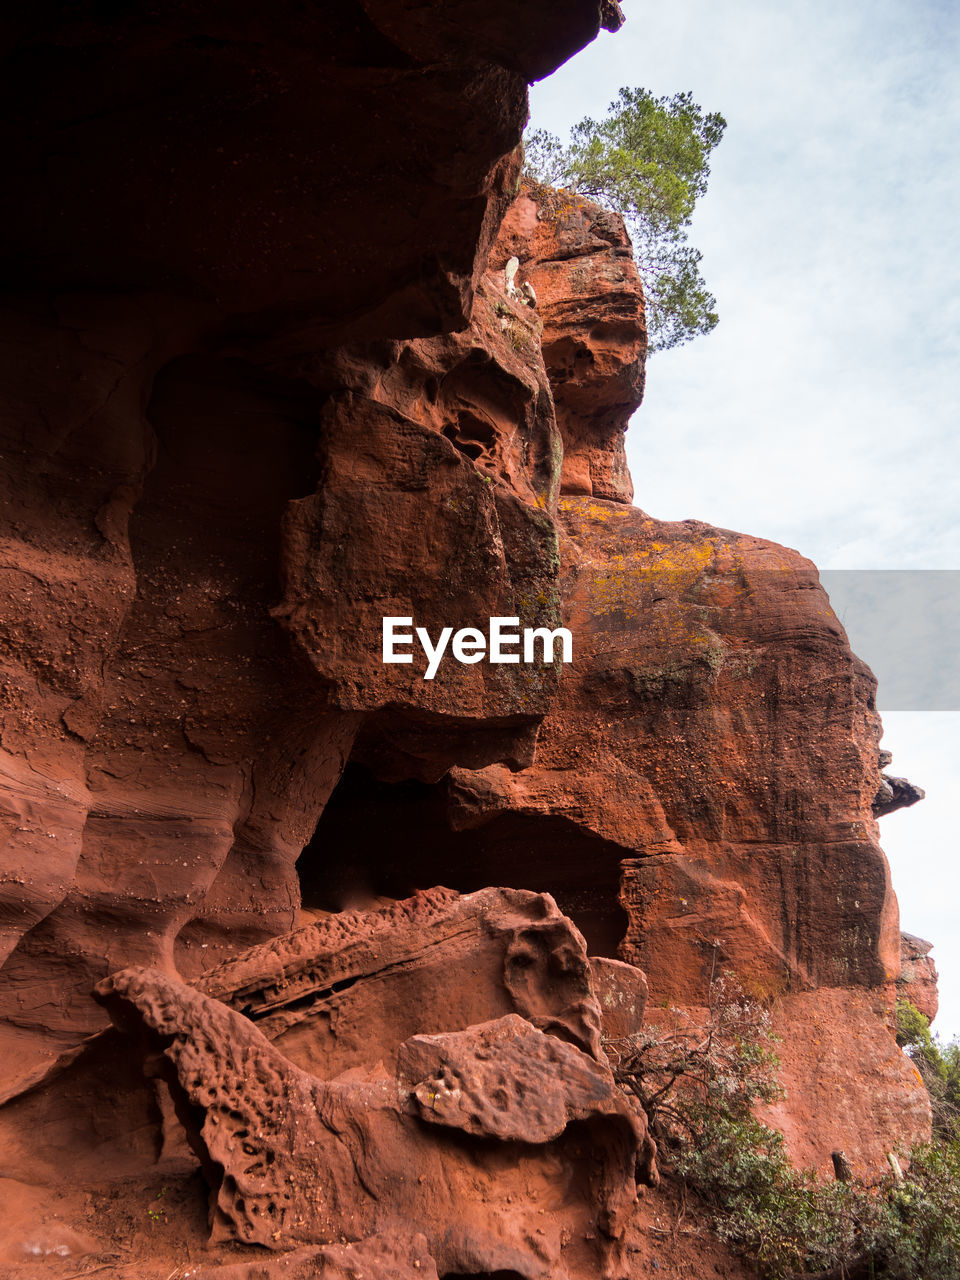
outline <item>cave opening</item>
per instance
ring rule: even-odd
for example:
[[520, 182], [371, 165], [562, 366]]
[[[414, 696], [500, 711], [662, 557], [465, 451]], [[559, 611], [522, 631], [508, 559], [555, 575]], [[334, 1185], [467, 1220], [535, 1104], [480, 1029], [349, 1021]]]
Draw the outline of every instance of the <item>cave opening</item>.
[[511, 1270], [497, 1270], [499, 1271], [469, 1273], [457, 1272], [445, 1272], [440, 1280], [524, 1280], [523, 1276], [518, 1272]]
[[556, 815], [504, 813], [465, 828], [457, 818], [457, 805], [448, 776], [433, 784], [411, 779], [399, 782], [385, 782], [362, 764], [350, 762], [297, 863], [303, 906], [307, 912], [336, 912], [382, 900], [404, 898], [419, 890], [441, 885], [466, 893], [492, 886], [549, 892], [582, 932], [592, 955], [616, 957], [628, 923], [618, 892], [623, 849], [588, 832], [570, 820]]

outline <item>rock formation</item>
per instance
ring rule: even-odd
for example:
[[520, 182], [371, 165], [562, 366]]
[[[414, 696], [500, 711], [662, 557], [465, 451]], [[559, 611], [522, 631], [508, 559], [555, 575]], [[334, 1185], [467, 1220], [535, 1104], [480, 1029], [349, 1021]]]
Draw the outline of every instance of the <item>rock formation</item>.
[[629, 418], [642, 399], [647, 345], [642, 291], [632, 249], [621, 219], [587, 200], [529, 185], [506, 213], [490, 262], [493, 267], [509, 252], [519, 256], [524, 282], [533, 286], [543, 327], [540, 343], [563, 445], [561, 480], [563, 492], [630, 502], [634, 493], [623, 446]]
[[[297, 1067], [242, 1015], [159, 971], [140, 969], [115, 975], [98, 986], [98, 995], [125, 1031], [141, 1035], [145, 1051], [172, 1092], [177, 1112], [211, 1187], [211, 1235], [282, 1251], [296, 1244], [359, 1241], [396, 1232], [409, 1239], [425, 1226], [430, 1254], [442, 1273], [517, 1271], [525, 1275], [565, 1275], [561, 1252], [574, 1236], [600, 1240], [596, 1269], [606, 1270], [635, 1196], [635, 1166], [640, 1152], [649, 1178], [651, 1157], [641, 1121], [617, 1086], [607, 1065], [512, 1014], [455, 1033], [413, 1036], [399, 1047], [394, 1075], [381, 1068], [329, 1083]], [[573, 1195], [569, 1184], [585, 1165], [593, 1173]], [[451, 1141], [448, 1130], [486, 1141], [470, 1143]]]
[[939, 1006], [937, 983], [938, 975], [934, 959], [930, 954], [933, 944], [908, 933], [901, 933], [901, 968], [897, 983], [897, 994], [908, 1000], [931, 1022], [936, 1018]]
[[[875, 818], [919, 797], [911, 784], [883, 775], [872, 675], [855, 657], [809, 562], [781, 546], [693, 521], [663, 523], [633, 506], [623, 433], [642, 396], [646, 347], [642, 289], [621, 219], [585, 201], [524, 183], [518, 175], [527, 86], [621, 18], [615, 0], [510, 5], [356, 0], [335, 7], [206, 3], [157, 11], [45, 6], [21, 13], [4, 76], [7, 131], [4, 472], [0, 729], [0, 1046], [0, 1263], [66, 1277], [84, 1254], [102, 1273], [254, 1280], [253, 1276], [635, 1276], [660, 1257], [668, 1275], [709, 1255], [719, 1275], [745, 1274], [721, 1246], [658, 1236], [656, 1155], [643, 1117], [616, 1088], [602, 1048], [672, 1005], [703, 1006], [715, 973], [730, 968], [773, 1010], [789, 1097], [772, 1114], [796, 1159], [825, 1169], [841, 1147], [859, 1174], [929, 1131], [927, 1096], [889, 1029], [902, 937]], [[574, 633], [574, 664], [445, 664], [427, 681], [423, 663], [381, 663], [382, 617], [411, 617], [434, 634], [503, 616]], [[917, 940], [906, 941], [902, 976], [917, 1007], [935, 1011], [935, 970]]]

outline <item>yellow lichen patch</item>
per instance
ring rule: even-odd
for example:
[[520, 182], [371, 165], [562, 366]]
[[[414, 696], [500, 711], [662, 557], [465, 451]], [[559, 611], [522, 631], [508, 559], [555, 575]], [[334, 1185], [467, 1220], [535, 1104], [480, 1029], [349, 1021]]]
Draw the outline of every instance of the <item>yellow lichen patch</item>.
[[715, 546], [713, 540], [705, 539], [701, 542], [693, 543], [674, 543], [670, 545], [654, 542], [650, 549], [658, 554], [645, 567], [644, 572], [662, 575], [677, 575], [685, 580], [683, 585], [688, 585], [704, 571], [714, 558]]
[[591, 612], [597, 617], [617, 612], [628, 618], [645, 617], [645, 641], [668, 646], [698, 644], [709, 648], [711, 644], [694, 612], [682, 600], [683, 595], [712, 562], [715, 548], [711, 540], [695, 543], [653, 543], [650, 548], [636, 548], [627, 555], [617, 553], [609, 558], [590, 583], [589, 596]]
[[561, 497], [557, 509], [564, 514], [575, 514], [587, 521], [606, 523], [613, 519], [621, 519], [633, 520], [637, 513], [635, 508], [623, 504], [610, 502], [606, 503], [586, 497], [576, 497], [568, 495]]
[[524, 175], [521, 188], [537, 205], [537, 220], [549, 224], [555, 233], [573, 216], [584, 211], [588, 206], [588, 202], [568, 188], [555, 188]]

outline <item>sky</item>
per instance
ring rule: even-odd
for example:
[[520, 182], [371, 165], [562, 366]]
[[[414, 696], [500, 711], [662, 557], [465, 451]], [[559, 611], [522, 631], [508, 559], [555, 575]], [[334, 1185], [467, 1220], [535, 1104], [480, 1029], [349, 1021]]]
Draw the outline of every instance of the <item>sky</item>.
[[[645, 401], [631, 423], [626, 445], [639, 507], [662, 519], [694, 517], [794, 547], [827, 571], [960, 571], [960, 6], [953, 0], [809, 0], [780, 7], [763, 0], [674, 0], [656, 5], [624, 0], [625, 27], [600, 39], [531, 91], [532, 124], [562, 135], [584, 115], [602, 116], [621, 86], [643, 86], [660, 96], [690, 89], [705, 111], [721, 111], [728, 129], [712, 160], [710, 186], [694, 218], [690, 241], [703, 252], [702, 272], [718, 301], [720, 323], [714, 333], [650, 360]], [[894, 772], [926, 788], [924, 802], [881, 819], [881, 841], [890, 860], [904, 929], [934, 941], [942, 1008], [934, 1027], [945, 1039], [960, 1034], [960, 700], [942, 694], [950, 709], [929, 710], [930, 699], [912, 699], [882, 677], [878, 698]], [[860, 656], [876, 668], [939, 666], [845, 603], [837, 609]], [[958, 650], [940, 619], [936, 642], [954, 664]], [[935, 579], [960, 593], [960, 574], [922, 576], [922, 588]], [[898, 612], [926, 617], [912, 601]]]

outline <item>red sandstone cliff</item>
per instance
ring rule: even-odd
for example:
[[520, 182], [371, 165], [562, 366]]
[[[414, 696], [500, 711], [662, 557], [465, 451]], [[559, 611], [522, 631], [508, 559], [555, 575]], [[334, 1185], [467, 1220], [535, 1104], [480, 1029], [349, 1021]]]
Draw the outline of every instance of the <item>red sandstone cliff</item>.
[[[864, 1171], [928, 1129], [927, 1099], [887, 1025], [900, 956], [897, 911], [872, 809], [881, 789], [872, 676], [854, 656], [808, 561], [777, 545], [693, 522], [666, 524], [633, 507], [622, 434], [643, 393], [643, 296], [622, 222], [594, 205], [518, 185], [525, 88], [618, 18], [609, 1], [527, 5], [452, 3], [441, 12], [398, 0], [327, 8], [199, 6], [107, 20], [83, 9], [24, 17], [8, 75], [8, 203], [2, 613], [2, 1060], [0, 1257], [67, 1276], [84, 1256], [108, 1271], [253, 1277], [250, 1247], [271, 1250], [266, 1275], [636, 1275], [655, 1253], [670, 1276], [690, 1254], [655, 1234], [657, 1165], [644, 1122], [616, 1090], [599, 1039], [605, 1016], [621, 1035], [662, 1002], [698, 1006], [717, 964], [734, 969], [773, 1007], [789, 1096], [776, 1115], [798, 1160], [822, 1166], [837, 1145]], [[503, 615], [574, 631], [571, 668], [444, 664], [437, 676], [379, 662], [382, 616], [412, 615], [433, 633]], [[538, 297], [533, 308], [505, 285], [509, 257]], [[701, 1239], [694, 1253], [731, 1277], [739, 1264]]]

